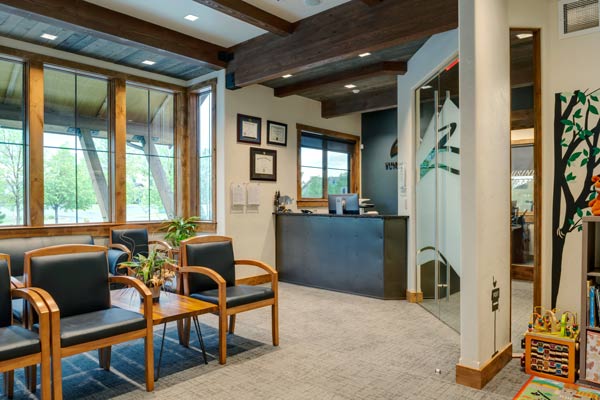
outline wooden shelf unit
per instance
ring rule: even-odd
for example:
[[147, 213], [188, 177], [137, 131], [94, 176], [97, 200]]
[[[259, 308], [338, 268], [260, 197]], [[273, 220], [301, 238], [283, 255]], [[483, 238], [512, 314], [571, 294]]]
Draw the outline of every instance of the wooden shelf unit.
[[587, 339], [588, 331], [600, 334], [600, 323], [596, 322], [598, 326], [594, 327], [589, 325], [589, 301], [588, 297], [589, 293], [587, 282], [589, 280], [593, 281], [595, 285], [600, 285], [600, 217], [592, 216], [583, 218], [583, 236], [582, 257], [581, 300], [580, 317], [581, 321], [580, 326], [580, 355], [579, 359], [580, 371], [580, 381], [596, 387], [600, 387], [600, 383], [587, 379], [586, 374], [587, 348]]

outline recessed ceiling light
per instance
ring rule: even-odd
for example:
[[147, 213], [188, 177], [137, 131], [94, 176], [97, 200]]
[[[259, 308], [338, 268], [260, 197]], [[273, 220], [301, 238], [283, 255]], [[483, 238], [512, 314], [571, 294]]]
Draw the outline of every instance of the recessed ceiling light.
[[348, 84], [344, 86], [348, 89], [352, 89], [356, 88], [356, 85], [352, 84]]
[[354, 89], [351, 91], [355, 94], [361, 93], [360, 92], [360, 90], [358, 89]]
[[141, 62], [143, 63], [142, 64], [148, 65], [150, 66], [155, 64], [157, 62], [149, 60], [145, 60]]
[[533, 36], [533, 33], [521, 33], [516, 35], [517, 38], [522, 40], [523, 39], [529, 38]]
[[282, 78], [286, 79], [291, 77], [294, 75], [290, 74], [285, 74], [287, 75], [283, 75]]
[[371, 55], [371, 53], [369, 52], [364, 52], [366, 53], [359, 54], [359, 57], [363, 58]]
[[55, 35], [50, 34], [46, 33], [44, 33], [41, 35], [41, 39], [42, 38], [50, 40], [54, 40], [58, 37]]
[[189, 14], [185, 16], [184, 19], [191, 21], [196, 21], [199, 17], [195, 15]]
[[423, 85], [421, 89], [425, 90], [430, 89], [433, 87], [430, 85], [425, 85], [424, 87]]

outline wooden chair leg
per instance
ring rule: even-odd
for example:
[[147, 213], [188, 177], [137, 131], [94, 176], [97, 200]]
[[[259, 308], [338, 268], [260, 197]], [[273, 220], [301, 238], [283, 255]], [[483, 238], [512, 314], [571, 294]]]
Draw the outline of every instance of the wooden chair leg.
[[189, 347], [190, 336], [191, 326], [191, 322], [190, 318], [186, 318], [178, 321], [177, 320], [178, 336], [180, 345], [185, 347]]
[[220, 312], [219, 315], [219, 364], [226, 364], [227, 338], [226, 336], [227, 332], [227, 316], [226, 312]]
[[8, 371], [3, 373], [4, 385], [4, 392], [7, 397], [7, 398], [11, 399], [13, 398], [14, 388], [14, 371]]
[[154, 360], [153, 337], [153, 331], [150, 327], [144, 341], [145, 347], [145, 364], [146, 372], [145, 370], [146, 382], [146, 388], [147, 392], [152, 392], [154, 389]]
[[104, 348], [98, 349], [99, 364], [100, 368], [102, 368], [106, 371], [110, 371], [111, 357], [111, 346], [109, 346]]
[[62, 400], [62, 372], [60, 350], [60, 345], [54, 344], [53, 342], [52, 349], [52, 390], [53, 394], [52, 398], [55, 400]]
[[31, 366], [25, 367], [25, 375], [26, 385], [28, 389], [32, 394], [36, 394], [37, 380], [37, 365], [33, 365]]
[[229, 325], [228, 330], [229, 334], [234, 334], [235, 328], [236, 318], [236, 314], [232, 314], [234, 315], [230, 315], [229, 321]]
[[276, 303], [272, 305], [272, 337], [274, 347], [279, 345], [279, 334], [278, 313], [278, 304]]
[[50, 356], [43, 358], [40, 366], [41, 370], [41, 399], [45, 400], [46, 399], [52, 399], [52, 382], [51, 363]]

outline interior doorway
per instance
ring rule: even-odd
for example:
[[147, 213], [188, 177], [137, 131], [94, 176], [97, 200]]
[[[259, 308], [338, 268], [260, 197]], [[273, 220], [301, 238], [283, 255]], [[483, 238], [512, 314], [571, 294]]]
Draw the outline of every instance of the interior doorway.
[[511, 211], [510, 219], [511, 233], [511, 323], [512, 341], [515, 349], [521, 348], [519, 344], [525, 330], [533, 308], [541, 303], [541, 179], [541, 102], [540, 35], [539, 29], [530, 29], [512, 28], [510, 32], [511, 120]]

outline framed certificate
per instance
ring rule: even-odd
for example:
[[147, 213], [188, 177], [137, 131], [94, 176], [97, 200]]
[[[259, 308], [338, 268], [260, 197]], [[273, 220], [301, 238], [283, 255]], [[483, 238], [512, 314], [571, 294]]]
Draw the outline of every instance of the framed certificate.
[[270, 144], [283, 146], [287, 146], [287, 124], [271, 121], [267, 121], [267, 143]]
[[237, 119], [237, 128], [238, 132], [237, 139], [238, 142], [242, 142], [260, 144], [261, 142], [261, 118], [249, 116], [248, 115], [238, 114]]
[[273, 150], [250, 147], [250, 179], [252, 180], [277, 181], [277, 154], [276, 150]]

